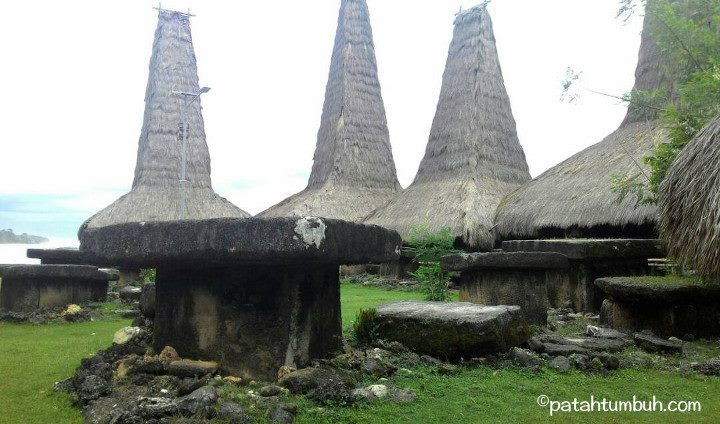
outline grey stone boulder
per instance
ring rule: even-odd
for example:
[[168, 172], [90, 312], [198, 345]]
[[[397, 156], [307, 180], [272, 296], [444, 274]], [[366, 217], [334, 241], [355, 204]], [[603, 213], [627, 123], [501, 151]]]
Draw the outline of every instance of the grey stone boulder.
[[154, 318], [155, 314], [155, 304], [156, 292], [154, 283], [145, 283], [141, 289], [141, 293], [139, 299], [139, 307], [141, 312], [145, 317]]
[[130, 286], [125, 286], [120, 289], [119, 292], [120, 299], [126, 302], [133, 302], [139, 300], [142, 292], [141, 288]]
[[699, 373], [710, 376], [720, 376], [720, 357], [716, 357], [709, 360], [705, 362], [697, 364], [693, 366], [693, 370]]
[[681, 344], [662, 339], [649, 332], [641, 332], [635, 334], [634, 337], [635, 343], [643, 350], [649, 353], [682, 354], [682, 346]]
[[560, 372], [565, 373], [569, 372], [571, 368], [570, 362], [568, 358], [564, 356], [557, 356], [550, 361], [550, 366]]
[[326, 366], [321, 366], [301, 369], [293, 372], [279, 380], [279, 385], [288, 389], [291, 393], [304, 395], [309, 398], [322, 403], [351, 403], [353, 399], [351, 393], [354, 383], [352, 375], [344, 371]]
[[218, 400], [218, 392], [213, 386], [204, 386], [183, 397], [177, 399], [175, 402], [177, 406], [177, 410], [184, 415], [194, 416], [199, 414], [206, 417], [212, 416], [214, 412], [214, 407]]
[[297, 413], [297, 406], [293, 404], [284, 404], [282, 403], [275, 406], [270, 412], [268, 417], [270, 422], [278, 424], [291, 424], [295, 421], [295, 416]]
[[263, 386], [258, 392], [260, 396], [265, 397], [270, 397], [277, 396], [281, 394], [282, 394], [285, 389], [276, 385], [266, 385], [268, 386]]
[[242, 424], [252, 422], [252, 417], [246, 414], [242, 406], [234, 401], [225, 400], [220, 407], [217, 415], [219, 419], [227, 421], [230, 424]]
[[502, 353], [527, 341], [529, 337], [529, 327], [518, 306], [485, 306], [462, 302], [443, 303], [439, 302], [404, 301], [381, 305], [377, 310], [376, 332], [379, 338], [400, 343], [416, 353], [451, 360], [479, 357], [489, 354]]
[[517, 364], [524, 367], [534, 367], [542, 365], [544, 361], [543, 361], [541, 357], [535, 353], [529, 350], [518, 347], [514, 347], [510, 352], [510, 358]]

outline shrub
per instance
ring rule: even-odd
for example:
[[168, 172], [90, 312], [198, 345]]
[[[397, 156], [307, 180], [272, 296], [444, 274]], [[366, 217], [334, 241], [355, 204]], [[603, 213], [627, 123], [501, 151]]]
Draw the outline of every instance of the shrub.
[[377, 319], [377, 310], [373, 308], [369, 309], [362, 309], [357, 313], [356, 318], [353, 324], [352, 333], [356, 342], [363, 345], [370, 345], [377, 337], [377, 330], [378, 326]]
[[448, 289], [453, 273], [444, 272], [439, 262], [441, 257], [461, 251], [454, 248], [454, 238], [449, 228], [443, 228], [437, 233], [432, 233], [423, 227], [415, 227], [412, 231], [408, 241], [410, 247], [408, 251], [414, 254], [414, 261], [419, 265], [418, 270], [409, 274], [419, 281], [421, 288], [426, 295], [425, 299], [432, 301], [445, 301], [449, 299]]

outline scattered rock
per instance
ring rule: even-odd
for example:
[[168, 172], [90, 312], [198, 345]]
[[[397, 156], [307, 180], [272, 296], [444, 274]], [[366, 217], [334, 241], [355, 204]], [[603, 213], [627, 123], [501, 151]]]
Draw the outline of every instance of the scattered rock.
[[608, 354], [602, 354], [595, 357], [599, 359], [604, 367], [608, 370], [616, 370], [620, 368], [620, 360], [615, 356]]
[[204, 386], [183, 397], [179, 398], [176, 402], [178, 411], [184, 415], [196, 415], [200, 414], [206, 417], [213, 415], [214, 407], [218, 399], [218, 394], [216, 389], [211, 386]]
[[563, 356], [558, 356], [553, 358], [550, 363], [551, 367], [563, 373], [569, 372], [571, 368], [570, 362], [567, 357]]
[[588, 355], [580, 354], [572, 354], [568, 358], [572, 366], [579, 370], [586, 370], [589, 368], [591, 361], [590, 357]]
[[534, 367], [542, 365], [543, 361], [537, 354], [529, 350], [517, 347], [514, 347], [510, 352], [510, 356], [513, 361], [519, 365], [525, 367]]
[[272, 423], [285, 424], [290, 424], [294, 422], [297, 411], [297, 406], [292, 404], [279, 404], [269, 413], [269, 418]]
[[716, 357], [709, 360], [703, 363], [697, 364], [693, 366], [693, 370], [699, 373], [710, 376], [720, 376], [720, 357]]
[[269, 385], [261, 388], [258, 392], [260, 396], [265, 397], [269, 397], [278, 396], [288, 390], [275, 385]]
[[304, 395], [312, 399], [325, 403], [330, 402], [347, 403], [352, 401], [351, 391], [353, 384], [353, 379], [351, 375], [345, 371], [325, 366], [301, 369], [291, 373], [279, 381], [280, 385], [290, 390], [291, 393]]
[[279, 368], [277, 375], [277, 380], [279, 380], [298, 370], [294, 367], [286, 365], [285, 365]]
[[227, 376], [223, 378], [223, 381], [229, 384], [235, 385], [238, 386], [242, 385], [243, 381], [242, 378], [235, 376]]
[[140, 298], [142, 290], [140, 288], [131, 286], [127, 286], [119, 289], [119, 296], [122, 301], [129, 302], [138, 301]]
[[95, 400], [109, 393], [110, 391], [110, 386], [107, 380], [104, 379], [97, 375], [90, 375], [83, 379], [76, 394], [79, 396], [80, 401], [86, 403], [90, 401]]
[[582, 347], [576, 345], [566, 344], [544, 343], [544, 352], [552, 356], [567, 356], [573, 354], [589, 354], [588, 350]]
[[392, 375], [396, 372], [397, 368], [388, 362], [385, 358], [389, 352], [384, 351], [381, 349], [376, 348], [371, 350], [366, 351], [366, 358], [362, 366], [362, 371], [375, 377], [388, 377]]
[[170, 346], [165, 346], [165, 347], [158, 356], [158, 358], [164, 361], [171, 362], [177, 361], [181, 360], [180, 356], [174, 348]]
[[219, 370], [219, 363], [212, 361], [199, 361], [184, 359], [171, 362], [170, 363], [167, 368], [167, 374], [174, 375], [180, 377], [200, 377], [208, 374], [213, 375]]
[[650, 353], [682, 354], [682, 347], [680, 344], [671, 342], [657, 337], [650, 332], [644, 331], [640, 333], [635, 333], [634, 338], [636, 344], [643, 350]]
[[124, 327], [116, 332], [113, 337], [113, 343], [120, 345], [125, 344], [140, 336], [144, 334], [144, 330], [139, 327]]
[[247, 423], [252, 421], [251, 417], [245, 414], [243, 407], [239, 404], [233, 401], [225, 400], [221, 406], [218, 412], [218, 418], [225, 420], [229, 422], [229, 424], [238, 424]]
[[360, 401], [364, 400], [369, 402], [373, 399], [373, 395], [371, 391], [367, 388], [358, 388], [351, 391], [351, 395], [354, 401]]
[[585, 331], [585, 335], [598, 338], [620, 339], [624, 340], [630, 337], [626, 334], [614, 329], [597, 326], [588, 325]]
[[380, 384], [375, 384], [377, 385], [372, 385], [368, 387], [368, 389], [375, 398], [381, 399], [387, 397], [388, 393], [388, 389], [387, 386]]

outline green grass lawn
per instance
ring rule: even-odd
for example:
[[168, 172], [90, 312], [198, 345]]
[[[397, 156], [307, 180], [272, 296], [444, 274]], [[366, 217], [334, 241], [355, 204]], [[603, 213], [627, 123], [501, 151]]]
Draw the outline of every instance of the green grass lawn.
[[[320, 409], [299, 398], [289, 399], [304, 406], [297, 420], [302, 423], [437, 423], [536, 422], [642, 423], [647, 422], [713, 423], [720, 422], [720, 378], [693, 376], [683, 377], [678, 374], [651, 370], [626, 369], [605, 377], [574, 373], [563, 375], [547, 370], [536, 374], [514, 368], [498, 370], [482, 367], [474, 370], [464, 370], [452, 376], [440, 376], [425, 368], [413, 369], [413, 377], [397, 376], [392, 378], [389, 384], [416, 389], [418, 396], [417, 402], [406, 405], [384, 402], [357, 405], [350, 408], [329, 407]], [[52, 392], [53, 382], [70, 376], [80, 360], [109, 345], [115, 330], [129, 324], [129, 320], [108, 319], [96, 322], [41, 325], [0, 324], [0, 423], [81, 423], [81, 412], [71, 407], [68, 395]], [[591, 394], [614, 400], [631, 400], [633, 395], [646, 399], [656, 396], [660, 400], [696, 400], [702, 403], [702, 413], [667, 413], [661, 414], [639, 413], [612, 414], [606, 413], [566, 413], [550, 417], [548, 409], [536, 405], [536, 397], [543, 394], [554, 400], [587, 400]], [[423, 294], [348, 284], [341, 284], [343, 326], [349, 326], [360, 309], [373, 307], [388, 301], [421, 299]]]

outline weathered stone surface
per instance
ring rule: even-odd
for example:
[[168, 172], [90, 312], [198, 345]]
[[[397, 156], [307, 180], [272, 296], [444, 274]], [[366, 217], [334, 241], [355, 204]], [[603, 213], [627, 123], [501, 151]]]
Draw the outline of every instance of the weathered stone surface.
[[568, 358], [564, 356], [556, 356], [550, 361], [550, 366], [560, 372], [565, 373], [569, 372], [571, 368], [570, 362]]
[[554, 282], [563, 281], [559, 278], [554, 278], [555, 272], [551, 271], [524, 269], [509, 269], [505, 270], [472, 268], [462, 272], [459, 282], [460, 286], [459, 301], [464, 302], [470, 302], [482, 305], [514, 305], [519, 306], [526, 320], [530, 323], [545, 326], [547, 321], [549, 303], [548, 286], [548, 279]]
[[231, 424], [240, 424], [245, 423], [252, 422], [252, 417], [246, 414], [242, 406], [235, 402], [229, 400], [225, 400], [222, 404], [218, 412], [218, 418], [225, 420]]
[[173, 346], [182, 358], [217, 360], [228, 373], [250, 380], [273, 381], [282, 365], [301, 367], [309, 365], [311, 360], [330, 357], [341, 348], [341, 329], [339, 280], [337, 265], [281, 267], [262, 266], [185, 270], [158, 268], [156, 284], [157, 301], [154, 325], [155, 347], [158, 351], [167, 345]]
[[717, 357], [696, 365], [692, 368], [697, 372], [705, 375], [712, 376], [720, 376], [720, 357]]
[[168, 365], [167, 370], [168, 374], [180, 377], [201, 377], [208, 374], [215, 374], [219, 369], [219, 363], [212, 361], [199, 361], [184, 359], [180, 360], [174, 361]]
[[674, 336], [683, 337], [687, 334], [693, 334], [700, 337], [712, 337], [720, 335], [720, 287], [691, 284], [650, 284], [636, 281], [631, 277], [597, 279], [595, 285], [605, 298], [600, 312], [600, 323], [617, 330], [631, 332], [648, 329], [664, 337]]
[[642, 332], [634, 334], [634, 339], [637, 345], [642, 349], [650, 353], [657, 353], [678, 354], [682, 354], [682, 344], [671, 342], [657, 337], [650, 332]]
[[268, 417], [270, 421], [275, 424], [292, 424], [295, 419], [295, 415], [297, 412], [297, 408], [295, 405], [283, 404], [279, 404], [272, 409]]
[[124, 327], [116, 332], [113, 337], [113, 343], [118, 344], [124, 344], [129, 342], [136, 338], [141, 336], [144, 334], [144, 330], [139, 327]]
[[180, 398], [175, 402], [178, 410], [181, 414], [189, 416], [200, 414], [204, 416], [210, 416], [213, 412], [213, 406], [217, 403], [218, 397], [217, 390], [211, 386], [204, 386], [183, 397]]
[[354, 383], [351, 375], [346, 372], [330, 367], [321, 366], [301, 369], [294, 372], [288, 375], [279, 381], [280, 385], [288, 389], [294, 394], [301, 394], [321, 402], [332, 402], [347, 403], [353, 401], [351, 391]]
[[627, 334], [614, 329], [596, 326], [588, 325], [585, 331], [585, 335], [593, 337], [601, 338], [616, 339], [628, 339], [631, 337]]
[[379, 338], [399, 342], [416, 353], [454, 360], [477, 357], [489, 354], [508, 351], [512, 347], [524, 343], [529, 337], [528, 325], [518, 306], [483, 306], [463, 302], [453, 303], [406, 301], [386, 304], [377, 308], [377, 333]]
[[155, 314], [156, 290], [155, 283], [147, 283], [142, 286], [140, 297], [139, 299], [140, 309], [141, 313], [146, 317], [154, 318]]
[[479, 269], [483, 270], [492, 269], [531, 269], [535, 270], [554, 269], [563, 269], [569, 267], [569, 262], [567, 256], [558, 253], [548, 252], [484, 252], [482, 253], [465, 253], [449, 255], [441, 258], [441, 263], [444, 269], [451, 271], [463, 271], [471, 269]]
[[401, 238], [396, 232], [372, 225], [365, 225], [324, 218], [260, 218], [238, 219], [224, 218], [208, 220], [120, 224], [101, 228], [83, 229], [80, 234], [81, 251], [100, 261], [130, 267], [151, 267], [160, 268], [164, 265], [184, 268], [256, 264], [278, 265], [318, 263], [339, 265], [349, 264], [380, 263], [399, 259]]
[[517, 347], [514, 347], [510, 352], [510, 358], [516, 363], [521, 366], [526, 367], [534, 367], [539, 366], [543, 364], [542, 358], [533, 352], [529, 350]]
[[666, 246], [660, 240], [652, 239], [558, 239], [554, 240], [524, 240], [504, 241], [501, 248], [508, 252], [552, 252], [561, 253], [571, 259], [579, 260], [615, 258], [660, 258], [666, 256]]
[[32, 248], [27, 250], [27, 258], [40, 259], [42, 264], [63, 264], [86, 265], [94, 265], [77, 249], [69, 248], [43, 249]]
[[0, 287], [0, 309], [16, 312], [27, 312], [58, 307], [65, 307], [69, 304], [81, 304], [104, 301], [107, 294], [109, 275], [92, 266], [74, 265], [0, 265], [0, 277], [4, 281]]

